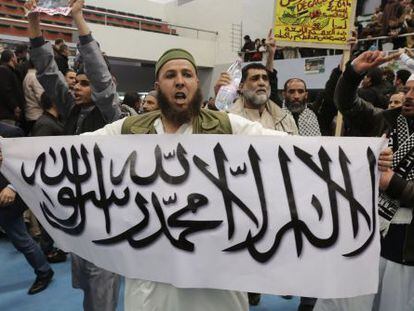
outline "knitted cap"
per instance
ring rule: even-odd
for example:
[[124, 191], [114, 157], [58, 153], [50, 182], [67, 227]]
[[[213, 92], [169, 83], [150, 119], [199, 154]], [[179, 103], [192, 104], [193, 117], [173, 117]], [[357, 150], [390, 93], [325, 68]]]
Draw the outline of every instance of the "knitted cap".
[[183, 49], [175, 48], [176, 49], [172, 49], [168, 50], [160, 57], [155, 66], [155, 73], [156, 77], [158, 77], [158, 73], [162, 66], [166, 63], [171, 60], [180, 59], [184, 59], [189, 61], [194, 67], [197, 72], [197, 67], [193, 56], [187, 51]]
[[410, 81], [414, 81], [414, 74], [411, 74], [407, 81], [406, 82], [406, 83]]

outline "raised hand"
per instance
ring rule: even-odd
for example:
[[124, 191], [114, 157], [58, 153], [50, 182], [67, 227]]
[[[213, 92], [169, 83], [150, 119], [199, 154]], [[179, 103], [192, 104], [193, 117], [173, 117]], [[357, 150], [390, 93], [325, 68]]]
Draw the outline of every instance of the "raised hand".
[[412, 50], [409, 48], [405, 48], [405, 52], [409, 57], [414, 58], [414, 54]]
[[266, 42], [267, 51], [273, 55], [276, 53], [277, 46], [276, 43], [273, 32], [273, 29], [270, 29], [267, 37]]
[[27, 0], [25, 4], [24, 5], [24, 9], [27, 15], [28, 20], [29, 24], [28, 31], [29, 29], [29, 37], [32, 38], [40, 37], [42, 34], [40, 28], [40, 14], [37, 12], [33, 12], [31, 11], [37, 7], [38, 0]]
[[27, 0], [24, 5], [23, 7], [26, 13], [27, 14], [37, 7], [37, 4], [38, 0]]
[[69, 2], [69, 6], [71, 9], [71, 13], [73, 17], [77, 16], [78, 15], [82, 15], [82, 10], [85, 3], [85, 1], [83, 0], [70, 0]]
[[386, 56], [384, 52], [378, 51], [366, 51], [353, 60], [352, 64], [354, 69], [356, 72], [361, 74], [369, 70], [370, 69], [375, 68], [385, 63], [398, 58], [401, 55], [400, 52], [390, 55]]
[[232, 79], [230, 75], [226, 72], [222, 72], [224, 73], [221, 73], [219, 78], [216, 82], [214, 88], [215, 95], [217, 96], [217, 95], [219, 91], [222, 86], [228, 85], [232, 83]]

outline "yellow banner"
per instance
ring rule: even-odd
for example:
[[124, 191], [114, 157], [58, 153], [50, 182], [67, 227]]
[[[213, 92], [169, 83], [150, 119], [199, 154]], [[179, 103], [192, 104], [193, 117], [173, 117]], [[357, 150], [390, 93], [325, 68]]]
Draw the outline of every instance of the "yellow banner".
[[353, 2], [357, 1], [345, 0], [276, 0], [275, 19], [274, 32], [276, 41], [281, 45], [292, 46], [325, 47], [334, 46], [332, 47], [345, 46], [348, 39], [353, 21]]

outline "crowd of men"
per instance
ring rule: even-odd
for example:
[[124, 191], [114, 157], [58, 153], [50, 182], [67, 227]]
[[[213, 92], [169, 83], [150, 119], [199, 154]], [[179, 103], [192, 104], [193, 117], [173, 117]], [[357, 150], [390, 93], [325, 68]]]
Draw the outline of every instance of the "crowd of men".
[[[344, 310], [414, 310], [414, 223], [412, 217], [414, 168], [404, 160], [414, 152], [414, 77], [409, 70], [392, 71], [378, 67], [397, 57], [409, 68], [414, 68], [414, 61], [405, 50], [390, 56], [384, 56], [380, 51], [365, 51], [333, 71], [323, 91], [314, 103], [309, 103], [306, 81], [296, 77], [283, 82], [282, 95], [278, 91], [277, 71], [274, 67], [276, 45], [271, 31], [264, 43], [268, 54], [265, 65], [253, 61], [243, 68], [238, 97], [227, 112], [217, 111], [212, 97], [204, 105], [198, 78], [196, 61], [189, 52], [178, 48], [166, 51], [158, 60], [155, 67], [156, 79], [153, 91], [149, 92], [142, 102], [135, 92], [126, 94], [123, 103], [119, 102], [115, 79], [106, 60], [83, 17], [82, 10], [85, 0], [70, 0], [72, 18], [79, 33], [79, 54], [76, 69], [69, 68], [63, 42], [56, 42], [54, 47], [42, 37], [39, 13], [28, 14], [30, 42], [30, 59], [26, 56], [28, 49], [21, 46], [14, 52], [6, 50], [1, 54], [0, 78], [0, 132], [3, 137], [75, 135], [158, 134], [170, 133], [183, 134], [288, 135], [315, 136], [332, 135], [338, 110], [344, 115], [346, 136], [389, 136], [393, 154], [386, 150], [380, 158], [379, 165], [382, 172], [380, 184], [382, 190], [380, 203], [385, 207], [392, 201], [398, 211], [382, 226], [380, 283], [378, 294], [346, 299], [321, 299], [302, 297], [298, 310]], [[250, 305], [260, 304], [260, 294], [223, 290], [201, 289], [180, 289], [168, 284], [125, 278], [125, 310], [211, 311], [216, 310], [247, 311]], [[13, 186], [0, 175], [0, 225], [16, 248], [23, 253], [37, 276], [28, 294], [35, 294], [47, 288], [54, 274], [49, 262], [66, 260], [66, 254], [54, 246], [53, 238], [39, 225], [40, 246], [28, 233], [22, 216], [25, 206]], [[100, 268], [75, 254], [71, 254], [73, 287], [82, 289], [84, 293], [83, 305], [85, 310], [115, 310], [118, 304], [120, 276]], [[214, 87], [216, 93], [233, 78], [222, 72]], [[30, 11], [37, 5], [37, 0], [29, 0], [25, 6]], [[215, 126], [204, 126], [207, 122]]]

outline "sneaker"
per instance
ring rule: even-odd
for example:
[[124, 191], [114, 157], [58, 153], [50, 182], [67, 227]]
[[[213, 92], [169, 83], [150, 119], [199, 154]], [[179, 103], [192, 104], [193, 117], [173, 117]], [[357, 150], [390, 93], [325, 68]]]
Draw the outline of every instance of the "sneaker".
[[66, 253], [59, 249], [54, 249], [53, 251], [46, 255], [48, 263], [58, 263], [65, 262], [67, 257], [66, 254]]
[[51, 281], [53, 277], [54, 273], [52, 269], [50, 269], [45, 277], [37, 277], [35, 281], [30, 288], [28, 292], [29, 295], [37, 294], [47, 288]]

